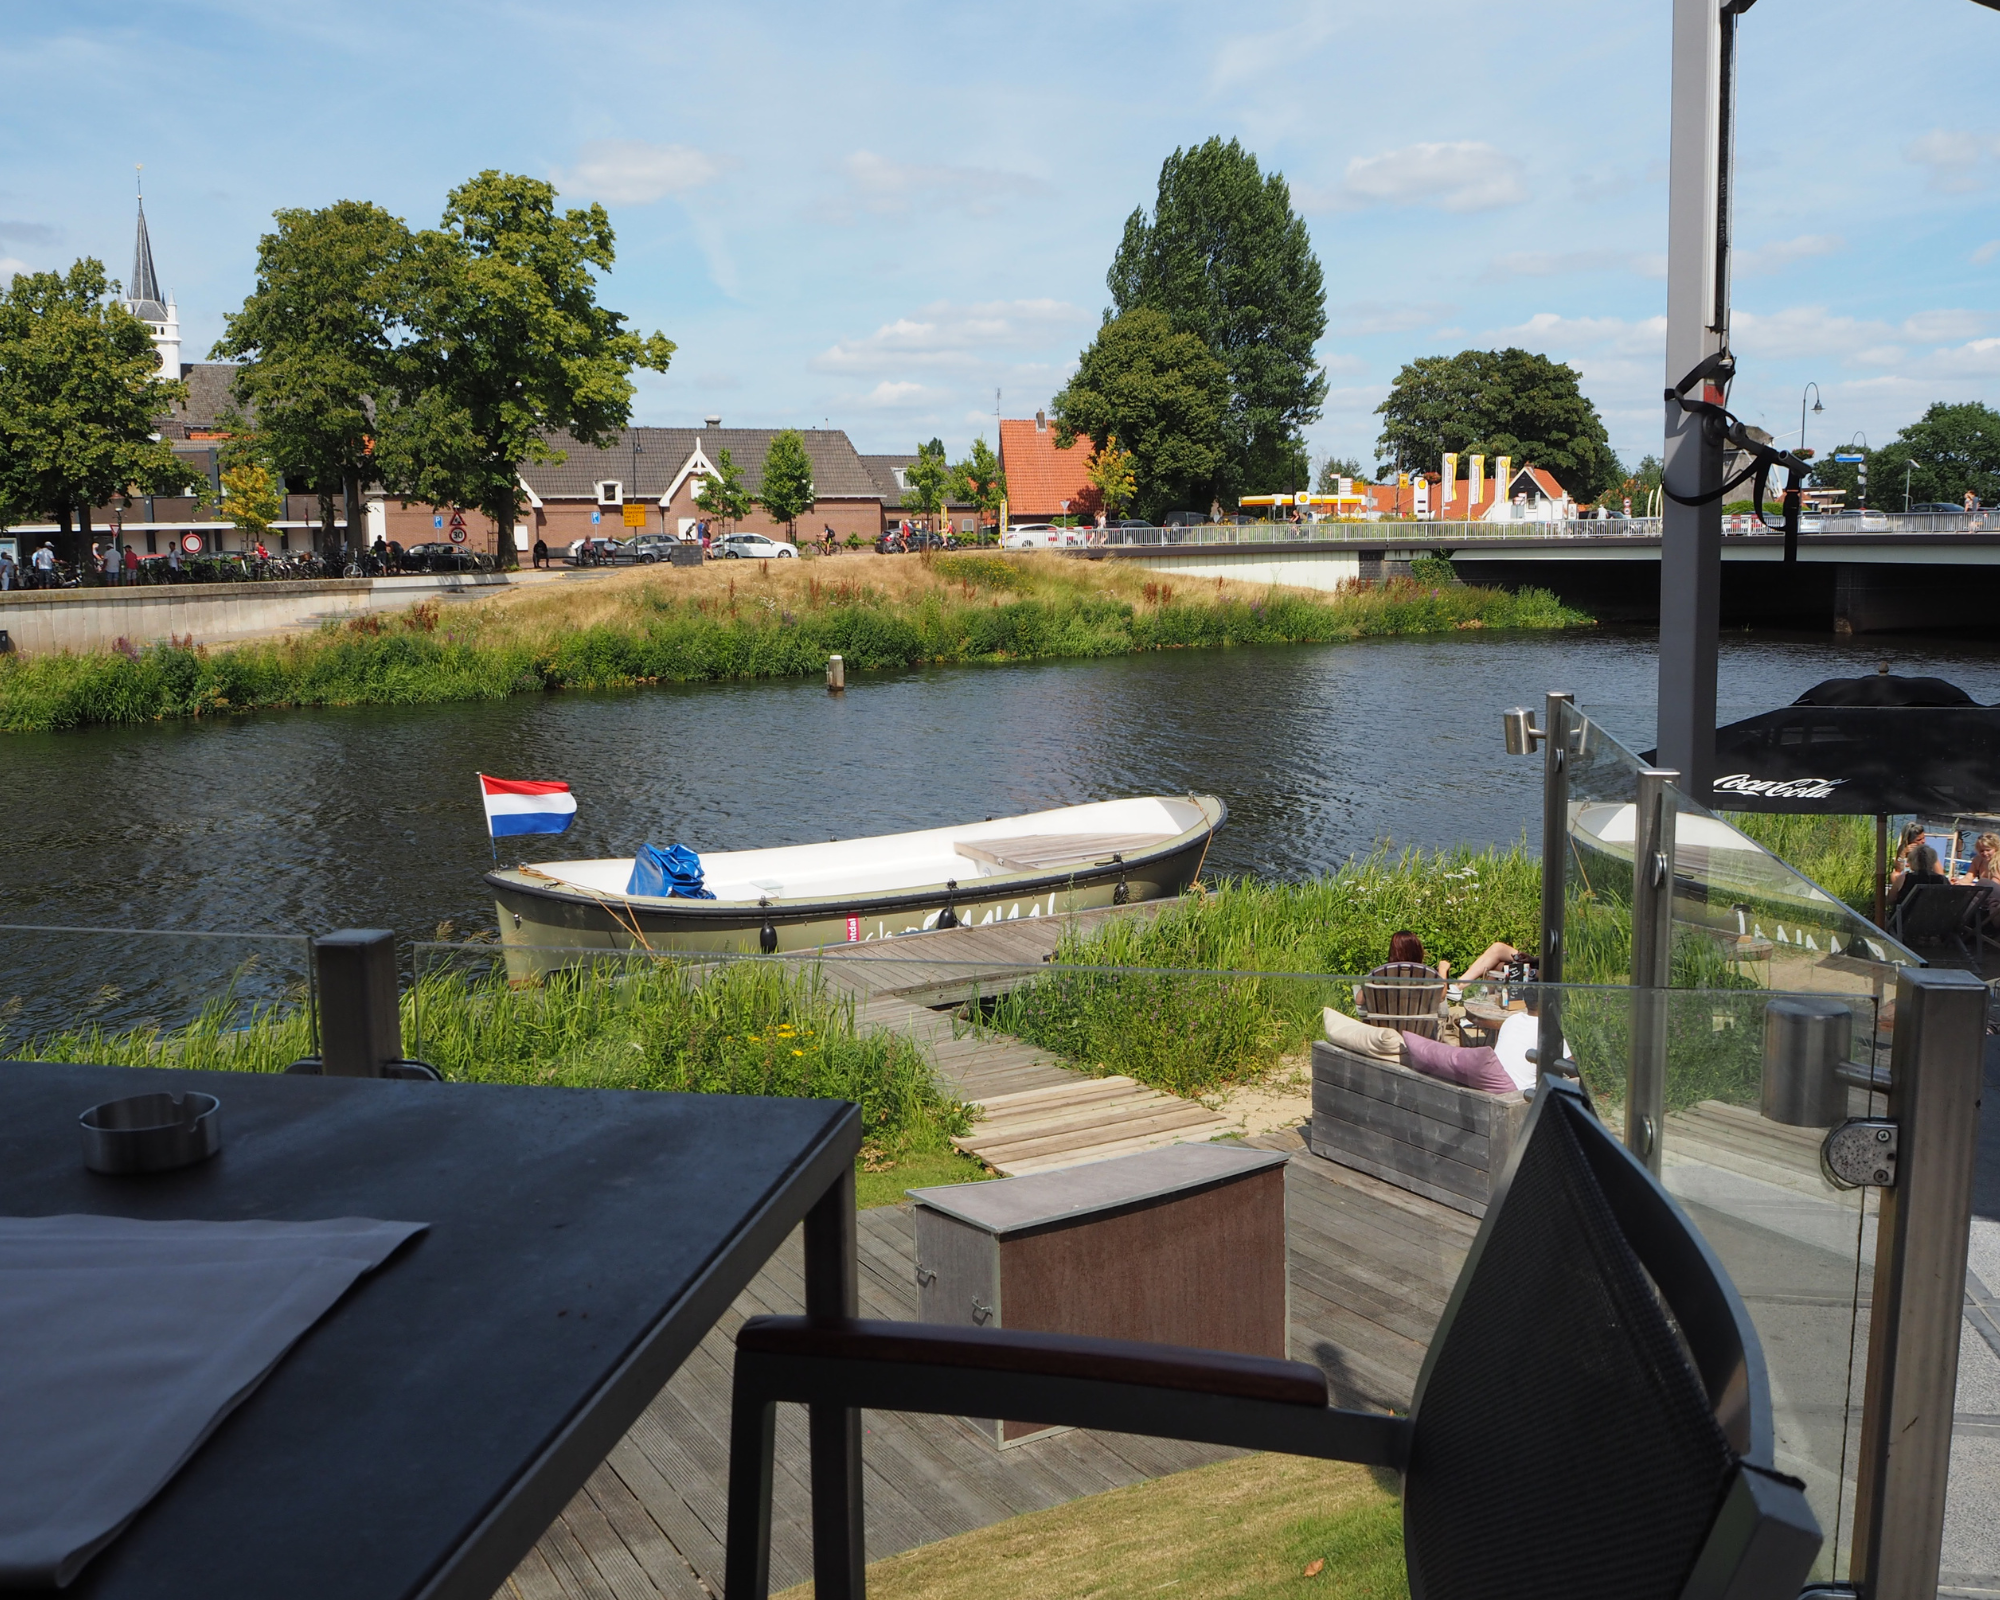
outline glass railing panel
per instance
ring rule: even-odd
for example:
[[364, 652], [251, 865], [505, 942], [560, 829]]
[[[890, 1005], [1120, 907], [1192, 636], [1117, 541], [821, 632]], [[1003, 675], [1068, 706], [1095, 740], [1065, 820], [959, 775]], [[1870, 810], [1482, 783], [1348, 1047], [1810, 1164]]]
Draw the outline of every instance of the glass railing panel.
[[314, 1010], [307, 938], [293, 933], [225, 932], [0, 924], [0, 1058], [274, 1071], [314, 1050]]

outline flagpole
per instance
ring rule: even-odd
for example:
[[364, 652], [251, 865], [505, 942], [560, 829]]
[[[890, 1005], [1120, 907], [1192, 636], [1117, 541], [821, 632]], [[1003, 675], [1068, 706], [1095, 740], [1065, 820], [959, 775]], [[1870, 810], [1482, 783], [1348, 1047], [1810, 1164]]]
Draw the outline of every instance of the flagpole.
[[[489, 836], [489, 844], [492, 854], [493, 863], [497, 866], [497, 840], [492, 833], [492, 825], [490, 816], [488, 816]], [[482, 815], [485, 815], [485, 793], [483, 783], [484, 776], [483, 772], [476, 772], [475, 777], [479, 780], [482, 799]]]

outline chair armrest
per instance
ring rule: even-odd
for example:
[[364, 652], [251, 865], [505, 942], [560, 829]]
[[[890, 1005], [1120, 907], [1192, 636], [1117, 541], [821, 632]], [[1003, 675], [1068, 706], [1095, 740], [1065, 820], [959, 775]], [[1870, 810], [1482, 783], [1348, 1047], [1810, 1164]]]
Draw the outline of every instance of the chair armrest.
[[1400, 1468], [1408, 1455], [1408, 1418], [1329, 1408], [1324, 1374], [1307, 1364], [1224, 1352], [1057, 1334], [853, 1319], [831, 1320], [766, 1316], [747, 1320], [737, 1337], [736, 1405], [785, 1401], [887, 1410], [1002, 1417], [1288, 1452]]

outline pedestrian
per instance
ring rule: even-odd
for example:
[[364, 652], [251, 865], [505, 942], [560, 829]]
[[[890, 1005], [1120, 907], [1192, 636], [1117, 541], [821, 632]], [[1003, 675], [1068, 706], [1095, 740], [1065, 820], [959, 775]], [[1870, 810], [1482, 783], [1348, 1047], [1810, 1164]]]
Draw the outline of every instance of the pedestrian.
[[5, 592], [13, 589], [15, 581], [16, 567], [12, 545], [0, 545], [0, 592]]
[[176, 538], [170, 541], [167, 559], [169, 571], [169, 581], [177, 581], [182, 571], [180, 539]]
[[538, 534], [533, 546], [532, 565], [535, 569], [546, 569], [548, 565], [548, 549], [545, 539]]
[[31, 555], [31, 565], [35, 575], [35, 586], [39, 588], [55, 587], [56, 558], [52, 542], [46, 541]]
[[90, 548], [90, 565], [93, 571], [104, 581], [108, 581], [104, 554], [98, 542], [93, 541]]
[[140, 563], [135, 547], [128, 543], [124, 549], [124, 559], [125, 581], [128, 585], [137, 583]]

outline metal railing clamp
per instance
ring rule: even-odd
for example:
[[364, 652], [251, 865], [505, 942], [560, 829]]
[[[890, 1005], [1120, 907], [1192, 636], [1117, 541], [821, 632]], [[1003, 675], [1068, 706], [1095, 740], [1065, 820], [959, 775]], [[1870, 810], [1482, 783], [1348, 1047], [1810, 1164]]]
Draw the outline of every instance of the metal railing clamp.
[[1820, 1147], [1821, 1172], [1835, 1188], [1850, 1190], [1863, 1187], [1891, 1188], [1896, 1184], [1900, 1128], [1890, 1119], [1861, 1118], [1848, 1120], [1830, 1130]]

